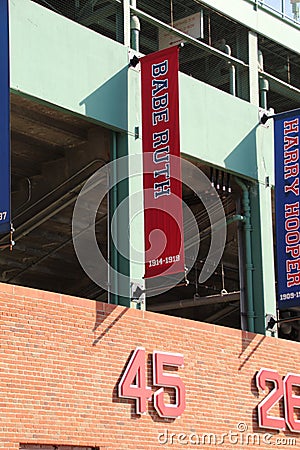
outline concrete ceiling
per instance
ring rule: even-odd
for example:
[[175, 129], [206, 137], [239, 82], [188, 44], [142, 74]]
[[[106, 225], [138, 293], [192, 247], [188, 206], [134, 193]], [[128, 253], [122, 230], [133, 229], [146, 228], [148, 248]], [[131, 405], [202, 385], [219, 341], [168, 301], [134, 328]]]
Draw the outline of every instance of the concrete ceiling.
[[[0, 251], [0, 277], [1, 281], [77, 295], [91, 288], [92, 283], [87, 277], [79, 265], [73, 248], [71, 230], [71, 222], [74, 204], [81, 188], [90, 175], [109, 160], [110, 135], [108, 131], [79, 118], [19, 96], [11, 95], [11, 134], [12, 198], [12, 217], [15, 230], [14, 237], [16, 244], [11, 252], [7, 249]], [[106, 201], [99, 208], [97, 219], [99, 223], [97, 228], [100, 247], [104, 247], [102, 252], [106, 255]], [[9, 239], [5, 236], [1, 238], [2, 246]], [[100, 288], [96, 287], [101, 295]]]

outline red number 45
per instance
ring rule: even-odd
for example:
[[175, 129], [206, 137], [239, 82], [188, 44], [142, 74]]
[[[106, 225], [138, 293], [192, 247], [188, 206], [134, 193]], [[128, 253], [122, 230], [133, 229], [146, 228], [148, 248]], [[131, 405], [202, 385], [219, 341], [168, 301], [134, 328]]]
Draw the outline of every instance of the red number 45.
[[[136, 414], [142, 414], [146, 413], [147, 405], [147, 401], [153, 397], [154, 403], [154, 407], [161, 417], [170, 418], [179, 418], [185, 409], [185, 387], [179, 376], [175, 373], [164, 373], [164, 366], [183, 367], [184, 358], [182, 354], [161, 352], [155, 351], [153, 355], [153, 385], [160, 388], [156, 392], [152, 392], [151, 388], [147, 386], [146, 365], [146, 356], [145, 349], [141, 347], [137, 347], [129, 361], [125, 371], [120, 381], [118, 388], [119, 397], [136, 399]], [[174, 389], [175, 395], [175, 403], [166, 403], [164, 396], [164, 388], [170, 388]]]

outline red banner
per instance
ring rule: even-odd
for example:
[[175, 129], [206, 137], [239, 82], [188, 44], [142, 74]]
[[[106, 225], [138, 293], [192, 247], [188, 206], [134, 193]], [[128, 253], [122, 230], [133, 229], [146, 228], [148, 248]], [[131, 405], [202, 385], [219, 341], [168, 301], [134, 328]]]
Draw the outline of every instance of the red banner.
[[141, 58], [142, 95], [143, 162], [145, 241], [145, 278], [184, 273], [184, 241], [182, 211], [182, 194], [180, 154], [179, 120], [178, 77], [178, 56], [179, 48], [176, 46], [156, 52]]

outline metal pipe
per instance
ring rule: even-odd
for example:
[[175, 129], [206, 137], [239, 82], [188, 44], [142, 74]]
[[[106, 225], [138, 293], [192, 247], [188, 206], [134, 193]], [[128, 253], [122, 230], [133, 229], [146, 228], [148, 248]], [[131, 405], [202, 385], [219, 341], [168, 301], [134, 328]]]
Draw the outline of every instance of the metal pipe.
[[[240, 291], [241, 292], [240, 299], [240, 304], [241, 326], [242, 330], [247, 330], [246, 310], [247, 312], [245, 293], [245, 278], [244, 274], [245, 260], [245, 255], [244, 248], [242, 244], [243, 237], [242, 234], [242, 226], [241, 222], [245, 220], [238, 222], [237, 230], [238, 248], [239, 267], [239, 271]], [[236, 202], [236, 207], [237, 215], [240, 215], [241, 207], [241, 200], [239, 197]]]
[[260, 96], [261, 102], [261, 106], [263, 109], [267, 109], [267, 93], [269, 90], [269, 84], [268, 80], [262, 77], [260, 77], [259, 80]]
[[32, 184], [30, 178], [26, 176], [24, 177], [20, 175], [11, 173], [13, 174], [10, 175], [13, 177], [18, 177], [27, 181], [28, 185], [28, 195], [26, 201], [21, 205], [17, 208], [15, 212], [17, 212], [22, 208], [29, 203], [30, 203], [32, 195]]
[[[131, 12], [130, 25], [131, 48], [136, 51], [139, 52], [139, 40], [141, 27], [140, 24], [140, 20], [138, 16], [133, 12]], [[135, 8], [136, 8], [137, 4], [136, 5], [136, 0], [130, 0], [130, 7]]]
[[230, 84], [230, 93], [234, 96], [236, 96], [236, 71], [235, 66], [230, 64], [229, 68]]
[[239, 222], [245, 222], [245, 217], [243, 215], [237, 214], [227, 220], [226, 223], [228, 225], [232, 224], [230, 223]]
[[251, 232], [252, 229], [251, 224], [251, 212], [249, 194], [248, 188], [239, 178], [235, 178], [236, 183], [240, 186], [243, 192], [243, 196], [242, 198], [243, 202], [244, 216], [245, 218], [244, 223], [246, 262], [246, 268], [247, 290], [247, 310], [248, 328], [250, 332], [254, 332], [255, 329], [254, 324], [254, 319], [255, 315], [254, 308], [253, 281], [253, 260], [252, 255]]
[[222, 303], [226, 303], [239, 300], [240, 294], [239, 290], [232, 293], [212, 295], [203, 297], [199, 297], [195, 296], [194, 298], [169, 302], [163, 304], [153, 305], [149, 305], [149, 310], [155, 312], [159, 312], [163, 311], [180, 309], [184, 308], [195, 307], [206, 305], [209, 305]]
[[[241, 330], [247, 330], [247, 323], [246, 312], [247, 310], [245, 294], [245, 276], [244, 271], [243, 262], [245, 258], [245, 251], [244, 242], [242, 234], [243, 231], [241, 222], [239, 222], [237, 227], [238, 249], [239, 275], [240, 293], [240, 310]], [[239, 216], [241, 209], [241, 200], [242, 199], [238, 198], [236, 204], [236, 210]]]
[[131, 48], [136, 51], [139, 52], [139, 39], [141, 27], [140, 25], [140, 21], [138, 17], [139, 16], [133, 15], [132, 14], [130, 22], [131, 38]]
[[209, 316], [204, 319], [205, 322], [214, 323], [218, 322], [234, 312], [238, 309], [239, 309], [239, 305], [235, 302], [234, 304], [230, 304], [222, 309], [223, 310], [218, 311], [215, 313]]
[[110, 270], [111, 258], [110, 251], [111, 253], [110, 244], [110, 196], [109, 192], [110, 184], [110, 174], [108, 170], [107, 172], [107, 192], [108, 190], [107, 197], [107, 281], [108, 279], [107, 285], [108, 303], [111, 303], [111, 289]]
[[240, 290], [240, 304], [241, 326], [242, 331], [247, 329], [247, 324], [245, 318], [246, 305], [245, 298], [245, 292], [244, 273], [242, 265], [242, 261], [244, 260], [244, 254], [241, 236], [241, 228], [240, 224], [243, 222], [244, 224], [246, 220], [246, 217], [240, 214], [240, 204], [238, 204], [237, 207], [238, 214], [235, 215], [231, 218], [227, 220], [227, 226], [235, 222], [239, 222], [238, 227], [238, 242], [239, 264], [239, 268]]
[[284, 19], [285, 15], [285, 0], [281, 0], [281, 10], [282, 16]]
[[[111, 242], [110, 248], [111, 254], [111, 267], [118, 273], [119, 260], [118, 262], [118, 253], [116, 247], [117, 229], [117, 225], [116, 220], [112, 221], [113, 214], [118, 206], [118, 201], [117, 180], [116, 165], [112, 167], [111, 180], [111, 194], [110, 209], [108, 219], [108, 238]], [[116, 275], [111, 274], [109, 278], [111, 285], [113, 289], [113, 293], [110, 293], [110, 300], [112, 304], [118, 304], [118, 280]], [[115, 161], [117, 158], [117, 133], [112, 130], [112, 150], [111, 161]], [[113, 234], [114, 239], [115, 240], [111, 239]], [[113, 228], [111, 227], [112, 223], [113, 221]]]
[[[236, 96], [236, 70], [234, 65], [229, 62], [229, 77], [230, 89], [230, 93], [234, 96]], [[231, 48], [229, 45], [225, 44], [224, 48], [224, 52], [228, 55], [231, 56]]]
[[[267, 93], [269, 90], [269, 82], [267, 79], [260, 75], [259, 78], [260, 101], [261, 106], [263, 109], [267, 109]], [[264, 64], [263, 55], [261, 51], [262, 50], [258, 50], [258, 62], [259, 70], [263, 70]]]

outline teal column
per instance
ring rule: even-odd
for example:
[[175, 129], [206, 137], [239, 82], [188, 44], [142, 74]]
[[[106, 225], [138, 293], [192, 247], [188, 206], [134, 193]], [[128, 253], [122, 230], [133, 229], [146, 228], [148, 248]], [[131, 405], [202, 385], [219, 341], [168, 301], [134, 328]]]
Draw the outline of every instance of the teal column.
[[128, 144], [129, 166], [129, 201], [130, 221], [129, 225], [130, 241], [130, 275], [132, 286], [132, 295], [138, 289], [144, 293], [137, 299], [131, 301], [131, 307], [138, 309], [146, 309], [145, 279], [144, 280], [145, 266], [144, 227], [143, 170], [141, 109], [141, 103], [140, 94], [141, 90], [140, 81], [140, 69], [138, 65], [136, 68], [130, 67], [128, 74]]
[[270, 331], [266, 331], [266, 314], [273, 314], [276, 318], [276, 293], [275, 288], [274, 257], [273, 234], [271, 195], [271, 188], [263, 183], [258, 183], [252, 186], [250, 194], [252, 216], [252, 239], [253, 261], [254, 270], [253, 271], [253, 276], [254, 296], [253, 294], [255, 317], [255, 332], [263, 334], [270, 335]]
[[[110, 279], [110, 284], [113, 291], [110, 296], [110, 302], [119, 305], [130, 307], [129, 259], [125, 256], [129, 254], [129, 237], [128, 233], [129, 215], [129, 211], [122, 210], [122, 218], [115, 222], [114, 229], [111, 229], [112, 218], [114, 213], [122, 201], [128, 198], [129, 191], [128, 188], [128, 178], [117, 183], [118, 175], [116, 167], [110, 175], [110, 186], [112, 186], [110, 193], [110, 200], [109, 204], [110, 208], [109, 215], [110, 226], [108, 227], [110, 231], [115, 237], [115, 243], [110, 238], [110, 259], [112, 268], [119, 274], [115, 275], [111, 272]], [[111, 160], [115, 160], [123, 156], [127, 156], [128, 152], [127, 136], [123, 133], [122, 135], [112, 131]], [[118, 250], [118, 243], [122, 242], [123, 255]], [[126, 275], [125, 280], [119, 275]]]
[[255, 326], [256, 332], [268, 335], [278, 335], [266, 330], [266, 315], [270, 314], [276, 316], [277, 305], [276, 303], [275, 272], [273, 230], [272, 205], [272, 185], [274, 185], [274, 153], [273, 130], [272, 122], [266, 125], [258, 125], [256, 128], [256, 159], [257, 177], [258, 181], [253, 187], [251, 191], [252, 223], [253, 260], [254, 268], [253, 274], [254, 290], [254, 308], [256, 313]]

